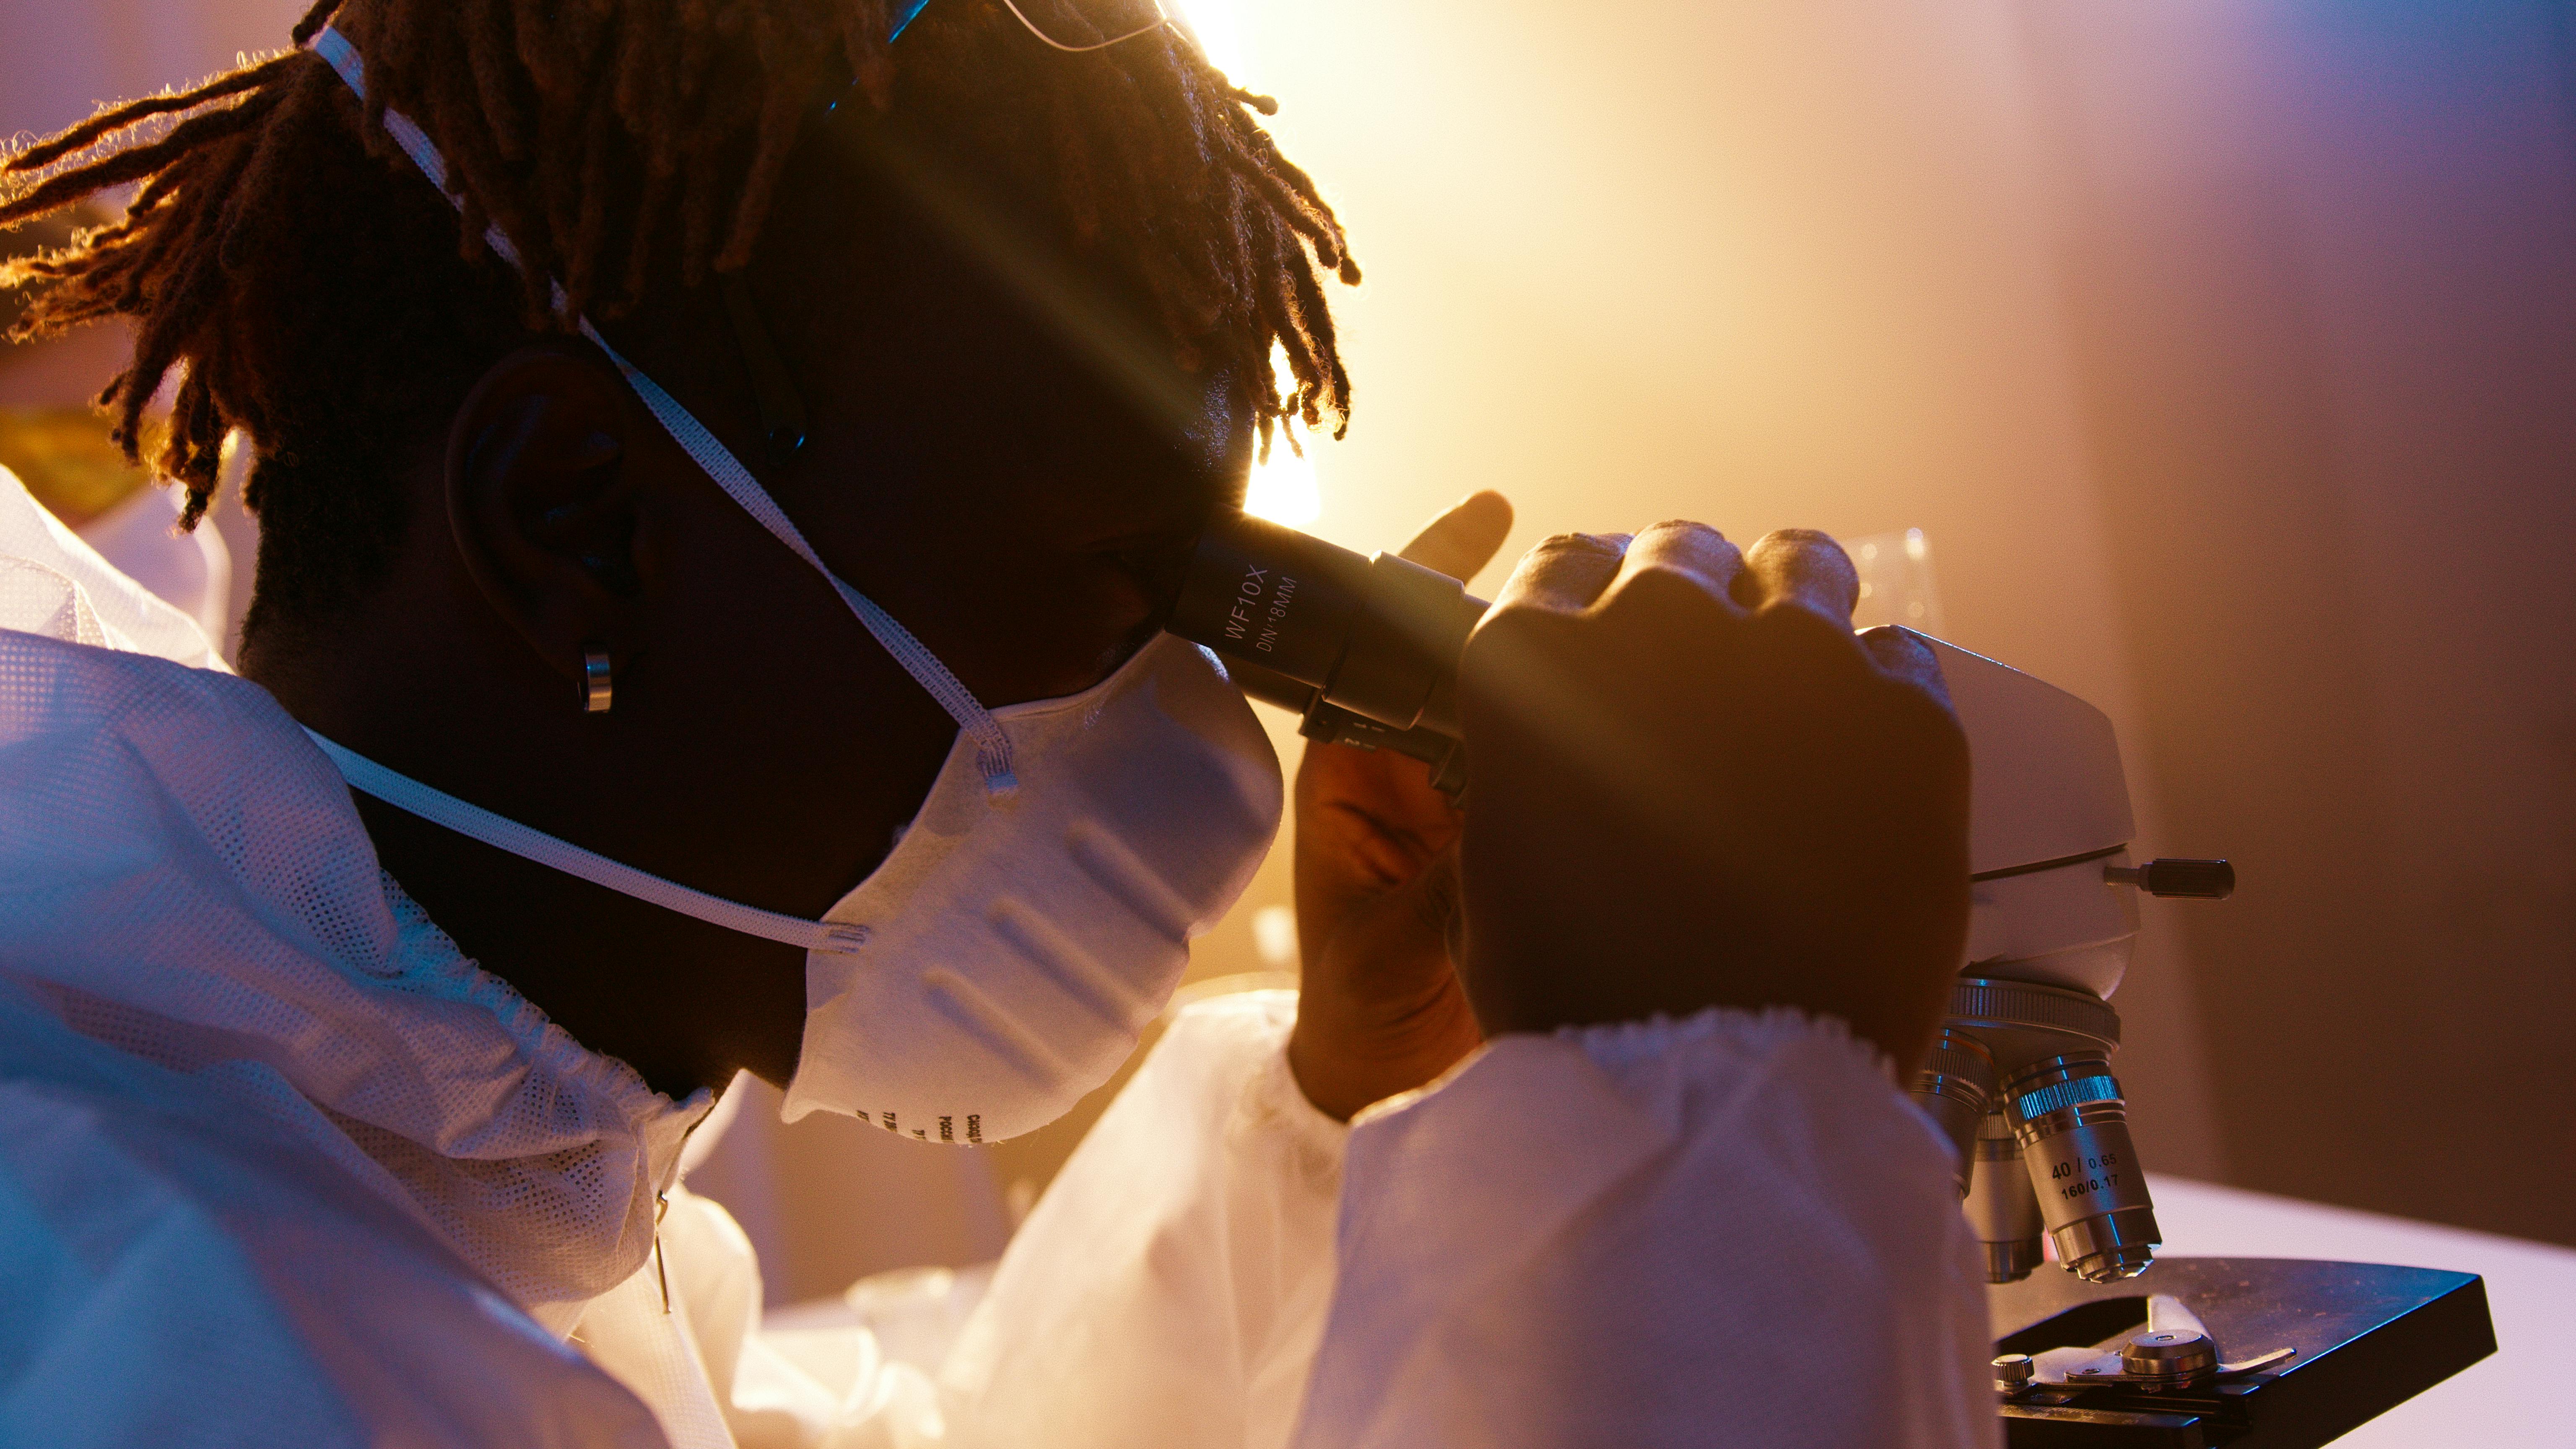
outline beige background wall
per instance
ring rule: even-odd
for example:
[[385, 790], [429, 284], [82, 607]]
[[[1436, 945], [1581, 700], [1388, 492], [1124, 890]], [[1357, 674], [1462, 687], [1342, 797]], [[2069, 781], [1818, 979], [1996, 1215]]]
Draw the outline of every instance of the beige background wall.
[[2576, 574], [2564, 557], [2576, 519], [2576, 8], [2563, 3], [2194, 4], [2020, 8], [2053, 164], [2055, 250], [2153, 778], [2167, 821], [2248, 865], [2242, 899], [2185, 921], [2232, 1179], [2242, 1185], [2576, 1243], [2576, 725]]
[[48, 132], [82, 119], [99, 103], [133, 98], [172, 85], [187, 85], [232, 65], [237, 54], [281, 48], [307, 5], [296, 0], [7, 0], [0, 4], [0, 137], [20, 131]]

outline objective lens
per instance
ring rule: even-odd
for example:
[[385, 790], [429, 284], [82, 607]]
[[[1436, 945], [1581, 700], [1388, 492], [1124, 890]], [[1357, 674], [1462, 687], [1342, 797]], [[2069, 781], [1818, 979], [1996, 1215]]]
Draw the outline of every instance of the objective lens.
[[1973, 1176], [1964, 1209], [1972, 1230], [1983, 1244], [1989, 1283], [2020, 1282], [2044, 1261], [2040, 1238], [2043, 1228], [2039, 1205], [2010, 1121], [2000, 1108], [1982, 1118], [1974, 1146]]
[[2049, 1057], [2017, 1073], [2004, 1085], [2006, 1108], [2058, 1262], [2089, 1282], [2107, 1282], [2134, 1276], [2150, 1265], [2161, 1235], [2126, 1126], [2125, 1103], [2103, 1053]]
[[1970, 1191], [1976, 1135], [1988, 1112], [1995, 1079], [1994, 1063], [1985, 1048], [1970, 1036], [1944, 1028], [1924, 1069], [1918, 1073], [1911, 1091], [1918, 1105], [1939, 1125], [1953, 1145], [1955, 1155], [1955, 1187], [1963, 1201]]

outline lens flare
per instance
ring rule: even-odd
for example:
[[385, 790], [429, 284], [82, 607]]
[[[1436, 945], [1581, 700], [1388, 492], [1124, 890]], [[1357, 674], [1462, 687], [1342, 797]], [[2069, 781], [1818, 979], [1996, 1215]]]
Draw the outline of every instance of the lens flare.
[[1301, 453], [1290, 449], [1283, 438], [1272, 450], [1269, 459], [1256, 463], [1251, 473], [1244, 508], [1247, 513], [1289, 526], [1303, 526], [1315, 520], [1321, 512], [1320, 491], [1311, 450]]

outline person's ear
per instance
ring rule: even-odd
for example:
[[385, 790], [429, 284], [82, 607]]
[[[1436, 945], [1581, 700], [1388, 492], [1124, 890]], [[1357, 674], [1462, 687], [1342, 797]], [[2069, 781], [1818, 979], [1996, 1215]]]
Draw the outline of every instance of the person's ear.
[[448, 520], [464, 563], [484, 597], [554, 672], [579, 681], [586, 652], [604, 649], [618, 665], [639, 645], [631, 636], [640, 584], [634, 548], [641, 502], [629, 432], [639, 416], [621, 379], [605, 363], [567, 345], [536, 345], [517, 350], [488, 369], [461, 405], [450, 428], [445, 474]]

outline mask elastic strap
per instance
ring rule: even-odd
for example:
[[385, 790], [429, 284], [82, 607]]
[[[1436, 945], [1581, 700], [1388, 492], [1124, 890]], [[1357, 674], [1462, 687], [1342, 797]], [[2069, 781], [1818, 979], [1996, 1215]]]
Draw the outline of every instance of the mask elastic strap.
[[[1016, 788], [1011, 745], [1004, 729], [945, 665], [888, 613], [838, 577], [821, 560], [789, 518], [732, 453], [668, 393], [627, 360], [584, 318], [577, 319], [580, 332], [608, 356], [668, 434], [739, 507], [828, 580], [869, 633], [943, 708], [974, 742], [988, 794], [1007, 794]], [[444, 158], [423, 131], [405, 115], [388, 107], [383, 114], [384, 127], [432, 184], [456, 206], [462, 204], [448, 184]], [[312, 38], [311, 49], [327, 61], [360, 100], [365, 98], [364, 61], [347, 37], [327, 25]], [[486, 228], [485, 243], [515, 268], [525, 270], [518, 253], [496, 223]], [[551, 290], [558, 313], [566, 300], [559, 282]]]
[[305, 732], [326, 753], [350, 787], [401, 810], [501, 850], [623, 894], [731, 930], [814, 951], [839, 954], [855, 953], [870, 937], [863, 924], [818, 922], [752, 907], [701, 892], [604, 857], [447, 794], [349, 750], [308, 728]]

